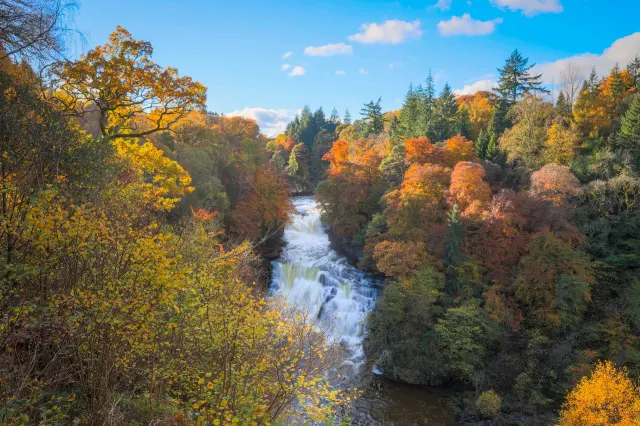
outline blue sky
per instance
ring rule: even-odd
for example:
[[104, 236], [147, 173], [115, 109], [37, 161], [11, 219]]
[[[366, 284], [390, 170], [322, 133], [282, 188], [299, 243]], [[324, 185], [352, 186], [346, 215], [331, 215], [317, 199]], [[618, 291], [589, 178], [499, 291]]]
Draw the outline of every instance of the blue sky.
[[454, 89], [470, 91], [490, 88], [497, 69], [516, 47], [543, 71], [548, 82], [557, 81], [562, 68], [569, 61], [585, 71], [594, 66], [603, 73], [618, 61], [623, 67], [631, 57], [640, 53], [640, 0], [397, 0], [321, 0], [317, 1], [267, 0], [224, 1], [186, 0], [81, 0], [75, 26], [86, 36], [86, 45], [75, 47], [76, 53], [106, 42], [109, 35], [118, 24], [130, 31], [134, 38], [150, 41], [154, 47], [154, 60], [164, 66], [172, 66], [208, 86], [208, 107], [210, 111], [256, 118], [266, 133], [277, 133], [295, 113], [307, 103], [314, 109], [322, 105], [328, 115], [334, 106], [342, 113], [347, 107], [355, 117], [363, 103], [381, 96], [384, 110], [399, 108], [409, 83], [422, 83], [431, 68], [439, 90], [447, 81]]

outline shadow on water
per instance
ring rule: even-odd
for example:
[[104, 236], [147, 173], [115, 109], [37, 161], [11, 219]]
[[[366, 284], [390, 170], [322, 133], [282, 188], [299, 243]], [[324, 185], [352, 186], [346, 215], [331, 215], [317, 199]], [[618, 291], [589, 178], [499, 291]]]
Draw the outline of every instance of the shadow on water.
[[406, 425], [453, 426], [457, 424], [455, 417], [441, 389], [416, 386], [395, 382], [379, 376], [374, 376], [367, 390], [354, 404], [351, 415], [354, 425], [376, 425], [395, 426]]

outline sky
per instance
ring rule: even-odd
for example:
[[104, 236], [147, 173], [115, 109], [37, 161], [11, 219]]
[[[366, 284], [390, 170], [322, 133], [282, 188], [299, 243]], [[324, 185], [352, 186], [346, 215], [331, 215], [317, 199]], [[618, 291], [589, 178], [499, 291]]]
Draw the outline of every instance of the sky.
[[151, 42], [154, 48], [153, 60], [163, 66], [172, 66], [208, 87], [207, 110], [230, 115], [240, 115], [256, 119], [265, 134], [278, 134], [305, 104], [314, 110], [322, 106], [327, 116], [335, 106], [342, 116], [347, 107], [355, 119], [364, 103], [381, 97], [384, 111], [400, 108], [409, 84], [422, 84], [431, 69], [438, 91], [448, 82], [459, 94], [491, 89], [497, 77], [497, 69], [516, 47], [542, 73], [547, 84], [558, 83], [563, 67], [569, 62], [588, 73], [593, 66], [604, 75], [618, 62], [622, 68], [640, 51], [640, 0], [318, 0], [314, 1], [268, 0], [220, 1], [216, 0], [81, 0], [74, 22], [86, 41], [74, 45], [72, 55], [78, 55], [97, 45], [104, 44], [117, 25], [126, 28], [134, 38]]

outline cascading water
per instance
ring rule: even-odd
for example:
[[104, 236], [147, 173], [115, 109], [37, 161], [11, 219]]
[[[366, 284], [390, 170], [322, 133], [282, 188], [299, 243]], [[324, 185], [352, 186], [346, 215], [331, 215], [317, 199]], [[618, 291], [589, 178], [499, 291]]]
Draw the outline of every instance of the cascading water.
[[[357, 379], [365, 360], [362, 344], [364, 336], [363, 323], [367, 315], [374, 306], [379, 286], [375, 281], [349, 264], [346, 259], [331, 249], [330, 241], [321, 224], [319, 209], [312, 197], [296, 197], [293, 202], [298, 212], [284, 231], [286, 245], [279, 259], [273, 262], [273, 271], [271, 289], [273, 296], [284, 298], [291, 305], [304, 310], [316, 318], [318, 325], [325, 327], [344, 343], [348, 352], [348, 359], [340, 370], [342, 374], [352, 371], [345, 379]], [[448, 426], [455, 424], [454, 416], [449, 412], [443, 399], [435, 392], [388, 381], [377, 376], [376, 391], [366, 393], [357, 400], [350, 414], [355, 425], [415, 425]]]
[[362, 348], [363, 330], [363, 322], [368, 312], [373, 308], [377, 292], [373, 282], [366, 275], [349, 264], [345, 258], [338, 255], [330, 246], [330, 241], [321, 224], [319, 210], [312, 197], [295, 197], [294, 202], [297, 212], [284, 232], [285, 246], [279, 259], [273, 262], [273, 271], [271, 289], [275, 296], [285, 298], [290, 305], [304, 310], [317, 319], [318, 323], [329, 330], [346, 344], [349, 351], [349, 361], [355, 368], [364, 362], [364, 352]]

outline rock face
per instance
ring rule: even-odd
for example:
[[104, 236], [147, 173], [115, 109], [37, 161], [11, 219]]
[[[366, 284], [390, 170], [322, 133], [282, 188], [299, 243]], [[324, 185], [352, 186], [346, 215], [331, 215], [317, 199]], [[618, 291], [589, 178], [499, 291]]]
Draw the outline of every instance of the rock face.
[[360, 264], [364, 256], [362, 247], [348, 238], [341, 237], [332, 232], [331, 227], [329, 226], [325, 228], [325, 230], [329, 237], [333, 249], [338, 253], [346, 257], [351, 264], [356, 265]]

